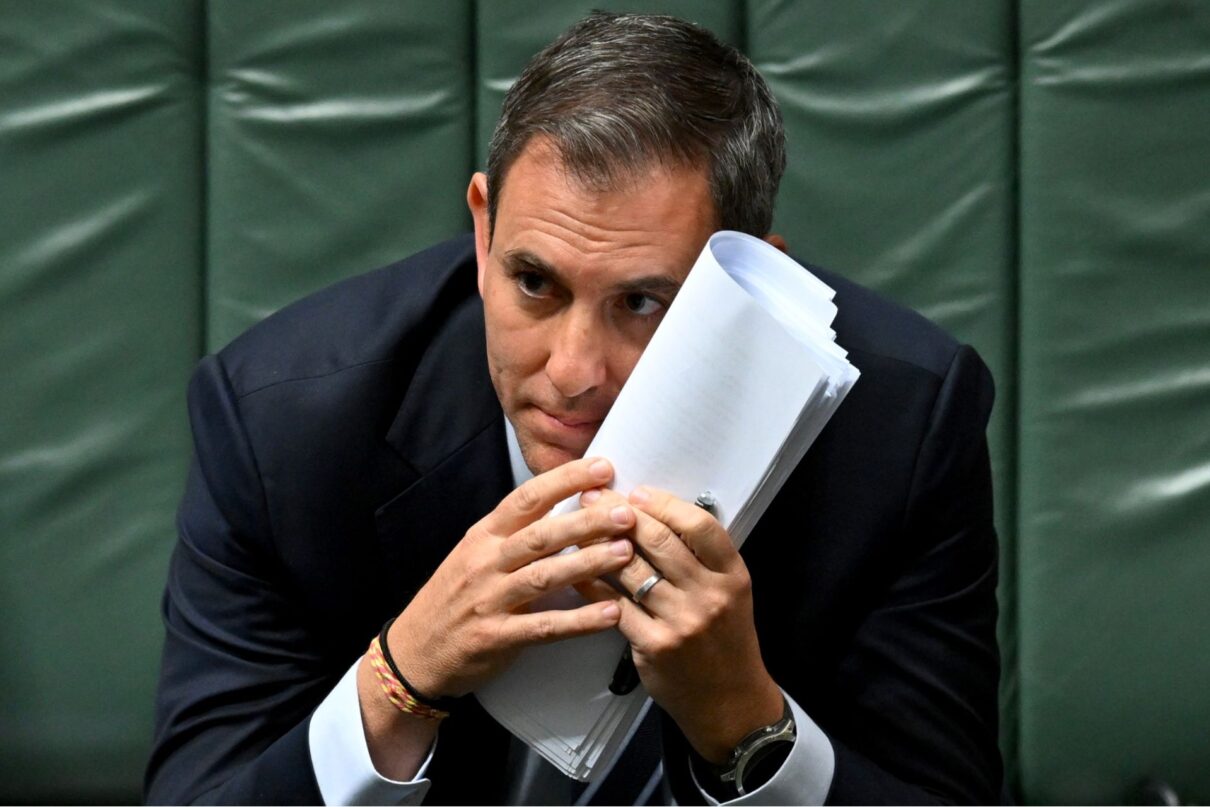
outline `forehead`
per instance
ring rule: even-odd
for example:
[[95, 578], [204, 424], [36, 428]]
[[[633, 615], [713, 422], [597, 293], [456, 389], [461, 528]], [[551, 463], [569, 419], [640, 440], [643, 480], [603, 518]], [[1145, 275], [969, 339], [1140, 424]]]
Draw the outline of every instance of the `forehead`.
[[500, 192], [491, 250], [498, 258], [510, 252], [529, 251], [541, 257], [546, 262], [569, 271], [633, 266], [636, 270], [670, 272], [684, 278], [710, 234], [715, 230], [716, 216], [705, 169], [656, 165], [626, 174], [608, 186], [584, 182], [566, 168], [555, 149], [541, 141], [529, 144], [509, 169]]

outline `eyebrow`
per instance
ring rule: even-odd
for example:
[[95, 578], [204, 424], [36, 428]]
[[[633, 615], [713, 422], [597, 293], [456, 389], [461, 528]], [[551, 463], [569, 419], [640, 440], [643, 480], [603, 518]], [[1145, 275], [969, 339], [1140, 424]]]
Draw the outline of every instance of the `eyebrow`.
[[[623, 293], [661, 293], [675, 296], [682, 284], [675, 276], [665, 273], [656, 273], [622, 281], [612, 286], [615, 291]], [[521, 249], [507, 251], [503, 257], [504, 262], [511, 271], [531, 271], [541, 274], [562, 287], [567, 288], [568, 284], [560, 271], [529, 251]]]

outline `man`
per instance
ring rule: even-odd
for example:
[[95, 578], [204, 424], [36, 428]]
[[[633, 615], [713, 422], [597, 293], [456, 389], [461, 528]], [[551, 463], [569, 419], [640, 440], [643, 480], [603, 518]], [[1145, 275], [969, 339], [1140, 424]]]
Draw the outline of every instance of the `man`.
[[[511, 90], [490, 147], [488, 173], [473, 176], [467, 193], [476, 233], [315, 295], [269, 319], [199, 366], [189, 392], [197, 455], [187, 485], [164, 606], [167, 632], [148, 799], [228, 802], [411, 801], [481, 803], [589, 798], [519, 749], [467, 694], [501, 671], [525, 645], [617, 628], [630, 642], [639, 676], [662, 714], [662, 769], [677, 802], [751, 800], [766, 803], [993, 800], [1001, 782], [996, 740], [995, 549], [984, 429], [991, 404], [991, 379], [977, 356], [920, 319], [836, 277], [839, 338], [864, 376], [748, 540], [742, 559], [717, 520], [655, 488], [613, 492], [608, 459], [582, 456], [710, 233], [735, 228], [784, 244], [768, 231], [784, 158], [780, 115], [765, 83], [745, 59], [698, 28], [669, 18], [593, 14], [538, 55]], [[590, 602], [570, 611], [531, 611], [537, 596], [576, 585]], [[580, 493], [583, 509], [544, 519], [554, 503]], [[616, 574], [630, 598], [599, 581]], [[629, 758], [606, 782], [639, 768]], [[594, 793], [629, 800], [623, 789]]]

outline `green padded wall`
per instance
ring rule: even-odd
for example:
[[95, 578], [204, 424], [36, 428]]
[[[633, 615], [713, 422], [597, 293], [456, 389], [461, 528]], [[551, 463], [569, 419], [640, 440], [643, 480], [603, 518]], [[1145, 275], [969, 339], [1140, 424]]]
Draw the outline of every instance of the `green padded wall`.
[[1022, 4], [1020, 557], [1021, 775], [1026, 799], [1041, 802], [1121, 802], [1143, 776], [1167, 780], [1186, 804], [1210, 802], [1210, 598], [1206, 594], [1210, 568], [1210, 200], [1210, 5], [1199, 2], [1029, 0]]
[[1002, 557], [1000, 590], [1004, 717], [1001, 729], [1008, 771], [1013, 769], [1015, 698], [1013, 604], [1015, 558], [1013, 540], [1015, 316], [1013, 21], [1007, 3], [953, 3], [946, 0], [864, 0], [854, 3], [751, 1], [747, 25], [750, 57], [769, 80], [783, 107], [791, 158], [779, 197], [775, 229], [786, 235], [793, 253], [845, 275], [919, 310], [977, 348], [992, 369], [998, 396], [989, 429]]
[[276, 308], [328, 282], [389, 262], [468, 227], [463, 198], [508, 86], [535, 49], [590, 8], [668, 12], [699, 21], [749, 53], [771, 82], [785, 112], [791, 157], [776, 222], [797, 255], [837, 270], [921, 310], [979, 349], [995, 372], [999, 396], [990, 431], [1002, 542], [1003, 749], [1017, 798], [1030, 802], [1117, 802], [1145, 775], [1167, 780], [1186, 801], [1210, 801], [1209, 599], [1202, 592], [1210, 555], [1202, 534], [1210, 513], [1210, 5], [1199, 0], [1002, 0], [992, 3], [897, 0], [560, 1], [319, 0], [185, 0], [0, 0], [0, 444], [0, 607], [5, 618], [0, 676], [0, 801], [137, 801], [150, 731], [157, 654], [163, 637], [157, 610], [189, 446], [182, 398], [193, 362]]
[[464, 195], [472, 159], [472, 12], [467, 0], [358, 0], [336, 3], [313, 0], [247, 3], [240, 0], [208, 0], [208, 110], [207, 235], [208, 349], [217, 349], [254, 322], [287, 303], [337, 279], [384, 265], [469, 228]]
[[156, 660], [163, 635], [158, 610], [175, 510], [189, 451], [183, 384], [199, 350], [200, 136], [195, 69], [198, 60], [197, 3], [144, 0], [94, 0], [88, 3], [4, 0], [0, 5], [0, 330], [0, 600], [0, 801], [138, 799], [138, 780], [149, 745]]

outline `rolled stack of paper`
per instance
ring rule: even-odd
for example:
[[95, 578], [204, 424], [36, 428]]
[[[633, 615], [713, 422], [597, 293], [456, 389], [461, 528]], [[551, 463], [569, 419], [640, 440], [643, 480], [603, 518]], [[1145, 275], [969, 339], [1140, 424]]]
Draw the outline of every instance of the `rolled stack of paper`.
[[[690, 502], [707, 489], [715, 495], [714, 513], [739, 547], [860, 375], [835, 340], [833, 290], [782, 252], [762, 240], [736, 232], [721, 231], [710, 238], [585, 454], [609, 458], [616, 470], [613, 487], [624, 494], [641, 484], [665, 489]], [[618, 632], [612, 631], [526, 649], [509, 669], [475, 694], [492, 716], [568, 776], [590, 782], [607, 772], [643, 711], [647, 697], [641, 686], [627, 695], [613, 695], [608, 686], [627, 642]], [[535, 604], [534, 608], [577, 607], [584, 601], [569, 589]], [[577, 499], [568, 499], [552, 512], [566, 512], [579, 506]]]

